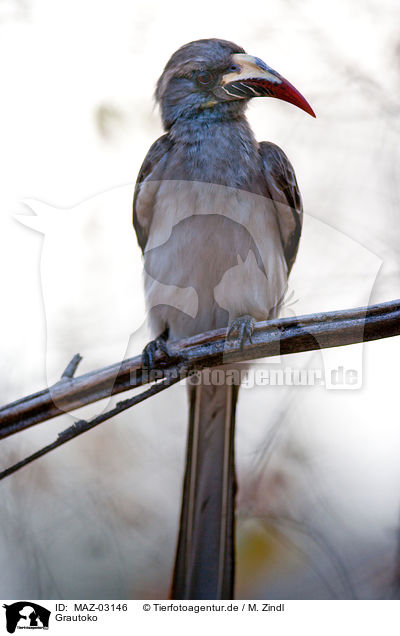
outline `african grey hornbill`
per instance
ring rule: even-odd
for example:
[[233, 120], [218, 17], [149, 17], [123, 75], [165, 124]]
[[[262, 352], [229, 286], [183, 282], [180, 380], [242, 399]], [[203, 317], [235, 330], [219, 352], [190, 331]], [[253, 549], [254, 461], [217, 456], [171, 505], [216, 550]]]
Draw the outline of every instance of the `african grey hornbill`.
[[[139, 173], [134, 197], [133, 222], [144, 257], [145, 290], [150, 326], [155, 338], [144, 350], [144, 363], [152, 367], [157, 346], [168, 354], [168, 341], [217, 328], [228, 327], [228, 337], [242, 341], [251, 334], [254, 322], [275, 316], [284, 296], [288, 276], [297, 252], [302, 222], [302, 203], [293, 168], [282, 150], [270, 142], [257, 143], [245, 117], [245, 109], [250, 98], [261, 96], [275, 97], [294, 104], [315, 117], [310, 105], [289, 82], [258, 58], [247, 55], [241, 47], [225, 40], [205, 39], [186, 44], [173, 54], [157, 83], [156, 99], [160, 106], [165, 133], [150, 148]], [[178, 599], [232, 599], [234, 576], [234, 507], [236, 487], [234, 461], [234, 424], [238, 386], [206, 382], [204, 373], [197, 378], [199, 384], [189, 386], [189, 426], [180, 528], [172, 586], [172, 597]]]

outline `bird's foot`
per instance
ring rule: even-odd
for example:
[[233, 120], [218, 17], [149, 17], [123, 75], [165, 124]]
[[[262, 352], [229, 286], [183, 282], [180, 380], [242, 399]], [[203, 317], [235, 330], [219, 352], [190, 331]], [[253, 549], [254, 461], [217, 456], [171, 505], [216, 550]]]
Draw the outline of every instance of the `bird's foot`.
[[226, 340], [234, 341], [238, 341], [239, 347], [242, 352], [246, 339], [252, 344], [252, 336], [256, 322], [256, 321], [252, 316], [248, 315], [244, 315], [234, 319], [228, 328], [227, 333]]
[[144, 348], [142, 352], [142, 367], [148, 371], [155, 371], [155, 359], [158, 352], [160, 352], [166, 357], [164, 358], [170, 359], [171, 357], [168, 347], [167, 341], [168, 335], [168, 327], [155, 339], [150, 341]]

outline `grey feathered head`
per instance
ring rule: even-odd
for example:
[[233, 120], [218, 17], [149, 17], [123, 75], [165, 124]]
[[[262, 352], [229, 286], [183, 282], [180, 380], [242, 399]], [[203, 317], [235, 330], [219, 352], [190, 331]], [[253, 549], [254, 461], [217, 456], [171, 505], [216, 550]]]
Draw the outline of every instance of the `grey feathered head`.
[[284, 78], [258, 58], [245, 54], [243, 48], [229, 41], [218, 39], [203, 39], [188, 43], [175, 52], [166, 65], [157, 85], [155, 94], [156, 100], [160, 105], [165, 128], [169, 128], [178, 120], [188, 120], [196, 118], [207, 119], [220, 119], [241, 115], [247, 101], [253, 97], [272, 96], [294, 104], [314, 116], [312, 109], [302, 95]]
[[157, 102], [161, 104], [169, 83], [174, 78], [190, 78], [197, 72], [205, 71], [217, 73], [218, 71], [222, 72], [228, 68], [231, 63], [231, 55], [235, 53], [244, 53], [244, 50], [239, 46], [231, 42], [219, 39], [202, 39], [185, 44], [179, 48], [171, 57], [167, 63], [162, 74], [157, 83], [155, 95]]

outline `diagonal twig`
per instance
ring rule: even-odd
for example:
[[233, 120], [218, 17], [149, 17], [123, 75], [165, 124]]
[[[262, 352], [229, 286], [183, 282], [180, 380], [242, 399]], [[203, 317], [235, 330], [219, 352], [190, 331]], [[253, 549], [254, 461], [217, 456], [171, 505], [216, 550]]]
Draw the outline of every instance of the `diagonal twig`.
[[[171, 360], [166, 360], [161, 354], [155, 358], [160, 370], [159, 379], [168, 371], [173, 371], [179, 361], [194, 369], [214, 366], [226, 361], [243, 361], [280, 354], [286, 354], [322, 348], [335, 347], [400, 335], [400, 299], [381, 304], [360, 308], [312, 314], [304, 316], [260, 322], [256, 324], [251, 342], [245, 343], [241, 352], [234, 343], [225, 342], [226, 329], [221, 329], [194, 336], [169, 345], [169, 349], [173, 356]], [[0, 408], [0, 438], [11, 435], [34, 425], [93, 402], [144, 384], [152, 380], [144, 372], [141, 366], [141, 356], [137, 356], [74, 378], [64, 375], [60, 381], [50, 387]], [[72, 360], [66, 370], [71, 369]]]
[[61, 378], [64, 379], [69, 379], [73, 378], [77, 368], [80, 363], [82, 359], [82, 356], [78, 353], [73, 356], [73, 357], [67, 366], [62, 374]]
[[99, 415], [88, 421], [82, 419], [76, 422], [71, 426], [59, 433], [57, 439], [29, 456], [0, 472], [0, 480], [10, 475], [69, 441], [117, 415], [143, 401], [168, 388], [184, 378], [186, 374], [185, 369], [181, 367], [178, 374], [170, 374], [163, 380], [154, 384], [148, 389], [137, 395], [117, 403], [115, 407]]

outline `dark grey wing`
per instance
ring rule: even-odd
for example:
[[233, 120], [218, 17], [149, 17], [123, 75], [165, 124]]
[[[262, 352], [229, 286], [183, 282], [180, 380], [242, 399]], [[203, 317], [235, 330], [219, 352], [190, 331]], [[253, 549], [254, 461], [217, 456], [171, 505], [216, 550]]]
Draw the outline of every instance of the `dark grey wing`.
[[268, 142], [259, 143], [268, 193], [274, 202], [286, 261], [289, 274], [296, 257], [302, 228], [303, 210], [301, 195], [293, 168], [285, 153], [275, 144]]
[[157, 190], [159, 181], [162, 177], [162, 168], [169, 151], [172, 146], [168, 133], [156, 140], [150, 148], [145, 158], [138, 175], [135, 187], [133, 203], [133, 224], [137, 237], [138, 242], [143, 252], [147, 242], [152, 219], [154, 198]]

